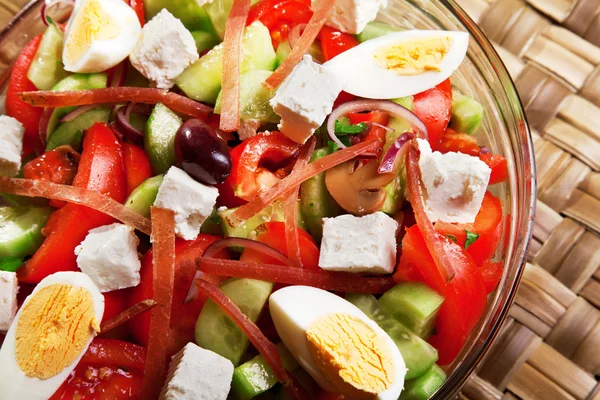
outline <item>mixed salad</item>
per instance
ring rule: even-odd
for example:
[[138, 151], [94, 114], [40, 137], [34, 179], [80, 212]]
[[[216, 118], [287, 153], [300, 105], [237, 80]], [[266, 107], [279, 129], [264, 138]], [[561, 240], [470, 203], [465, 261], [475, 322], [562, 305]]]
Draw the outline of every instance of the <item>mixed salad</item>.
[[[507, 161], [475, 140], [485, 114], [480, 102], [452, 87], [451, 76], [465, 58], [470, 37], [465, 32], [402, 30], [374, 21], [388, 0], [57, 0], [46, 3], [41, 14], [47, 30], [27, 43], [11, 70], [0, 128], [0, 398], [5, 399], [330, 399], [428, 399], [444, 382], [447, 372], [485, 312], [487, 295], [494, 291], [504, 271], [495, 256], [505, 221], [500, 200], [487, 189], [507, 179]], [[51, 18], [59, 10], [68, 12], [65, 24]]]

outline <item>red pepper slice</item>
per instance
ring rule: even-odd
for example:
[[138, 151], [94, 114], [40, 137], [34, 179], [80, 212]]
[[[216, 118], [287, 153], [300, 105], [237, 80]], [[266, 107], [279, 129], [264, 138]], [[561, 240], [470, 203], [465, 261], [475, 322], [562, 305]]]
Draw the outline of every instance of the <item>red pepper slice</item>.
[[126, 143], [122, 143], [123, 151], [123, 156], [124, 168], [127, 184], [127, 195], [131, 194], [131, 192], [147, 179], [152, 176], [152, 170], [150, 162], [144, 150], [132, 144]]

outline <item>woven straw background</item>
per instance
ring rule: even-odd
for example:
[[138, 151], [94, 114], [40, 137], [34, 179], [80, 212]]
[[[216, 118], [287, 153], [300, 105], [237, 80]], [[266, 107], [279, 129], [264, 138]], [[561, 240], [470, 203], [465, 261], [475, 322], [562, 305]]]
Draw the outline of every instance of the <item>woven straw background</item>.
[[[464, 388], [460, 398], [474, 400], [520, 399], [531, 400], [600, 400], [600, 216], [600, 0], [457, 0], [495, 44], [518, 88], [533, 131], [538, 177], [538, 204], [534, 235], [522, 284], [509, 318], [484, 361]], [[0, 0], [0, 26], [4, 26], [27, 0]]]

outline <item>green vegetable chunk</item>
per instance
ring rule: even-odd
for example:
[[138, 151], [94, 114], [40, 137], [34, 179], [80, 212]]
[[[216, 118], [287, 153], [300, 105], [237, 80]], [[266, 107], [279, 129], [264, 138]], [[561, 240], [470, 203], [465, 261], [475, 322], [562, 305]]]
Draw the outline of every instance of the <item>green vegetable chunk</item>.
[[165, 173], [170, 167], [176, 163], [176, 158], [174, 146], [175, 135], [182, 124], [182, 119], [162, 103], [158, 103], [154, 108], [146, 124], [144, 139], [144, 148], [149, 157], [154, 173], [159, 174]]
[[465, 230], [466, 234], [466, 239], [464, 247], [466, 249], [468, 249], [480, 236], [479, 234], [472, 232], [468, 230]]
[[443, 302], [444, 298], [425, 284], [417, 282], [405, 282], [396, 285], [385, 293], [379, 300], [379, 304], [388, 312], [418, 336], [425, 339], [432, 333], [436, 320], [438, 312]]
[[467, 95], [462, 94], [455, 90], [454, 89], [451, 112], [450, 128], [458, 132], [469, 134], [469, 135], [475, 133], [480, 126], [483, 120], [484, 114], [483, 106], [473, 98]]
[[4, 257], [0, 258], [0, 271], [15, 272], [21, 267], [23, 263], [23, 259], [19, 257]]
[[393, 27], [385, 23], [376, 21], [371, 21], [373, 22], [369, 22], [362, 32], [356, 36], [357, 40], [362, 43], [362, 42], [384, 36], [390, 33], [397, 32], [403, 30], [403, 29]]
[[18, 207], [4, 206], [0, 208], [0, 257], [22, 257], [33, 254], [41, 245], [44, 241], [44, 237], [41, 232], [47, 221], [52, 211], [50, 208], [42, 207]]
[[337, 136], [350, 135], [354, 135], [362, 133], [367, 129], [367, 123], [363, 122], [356, 124], [352, 124], [347, 121], [341, 119], [335, 121], [335, 133]]
[[62, 63], [63, 37], [63, 33], [54, 23], [50, 23], [43, 35], [42, 39], [28, 71], [27, 78], [40, 90], [49, 90], [61, 80], [67, 76], [67, 72], [64, 69]]
[[166, 9], [183, 23], [185, 27], [192, 31], [203, 31], [211, 34], [217, 38], [216, 33], [204, 8], [199, 5], [197, 1], [191, 0], [144, 0], [144, 4], [146, 20], [150, 20], [163, 9]]
[[363, 294], [347, 293], [345, 298], [364, 312], [367, 316], [378, 324], [391, 338], [397, 346], [403, 358], [407, 368], [406, 379], [411, 379], [420, 376], [436, 362], [438, 358], [437, 350], [425, 341], [413, 333], [381, 307], [377, 300], [373, 295]]
[[146, 180], [131, 193], [125, 203], [125, 207], [129, 208], [141, 215], [145, 217], [150, 217], [150, 210], [156, 198], [160, 186], [163, 180], [163, 175], [159, 175], [154, 177], [153, 177]]
[[400, 395], [399, 400], [427, 400], [431, 398], [443, 384], [446, 379], [446, 373], [436, 364], [434, 364], [422, 375], [420, 377], [406, 381], [404, 389]]

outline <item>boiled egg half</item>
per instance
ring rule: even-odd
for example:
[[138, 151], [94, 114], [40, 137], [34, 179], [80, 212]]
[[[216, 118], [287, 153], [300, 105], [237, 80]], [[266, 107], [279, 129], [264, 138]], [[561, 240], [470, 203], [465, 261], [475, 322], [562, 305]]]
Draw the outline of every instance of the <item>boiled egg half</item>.
[[78, 0], [66, 28], [63, 52], [63, 62], [66, 70], [78, 73], [93, 73], [102, 72], [117, 65], [129, 56], [141, 35], [141, 25], [133, 9], [123, 0]]
[[392, 33], [378, 38], [366, 41], [328, 61], [324, 66], [332, 70], [345, 82], [344, 91], [360, 97], [374, 99], [391, 99], [413, 95], [434, 87], [449, 77], [460, 66], [467, 52], [469, 37], [467, 32], [449, 31], [410, 30]]
[[315, 380], [324, 389], [334, 393], [340, 393], [351, 399], [397, 400], [403, 388], [406, 369], [404, 361], [397, 347], [389, 336], [374, 322], [355, 306], [344, 299], [321, 289], [304, 286], [291, 286], [276, 291], [270, 296], [269, 309], [277, 331], [283, 342], [301, 365]]
[[0, 399], [48, 399], [61, 385], [76, 366], [99, 330], [104, 311], [104, 297], [89, 277], [81, 272], [58, 272], [42, 280], [24, 302], [7, 333], [0, 352], [0, 364], [2, 368], [0, 375]]

